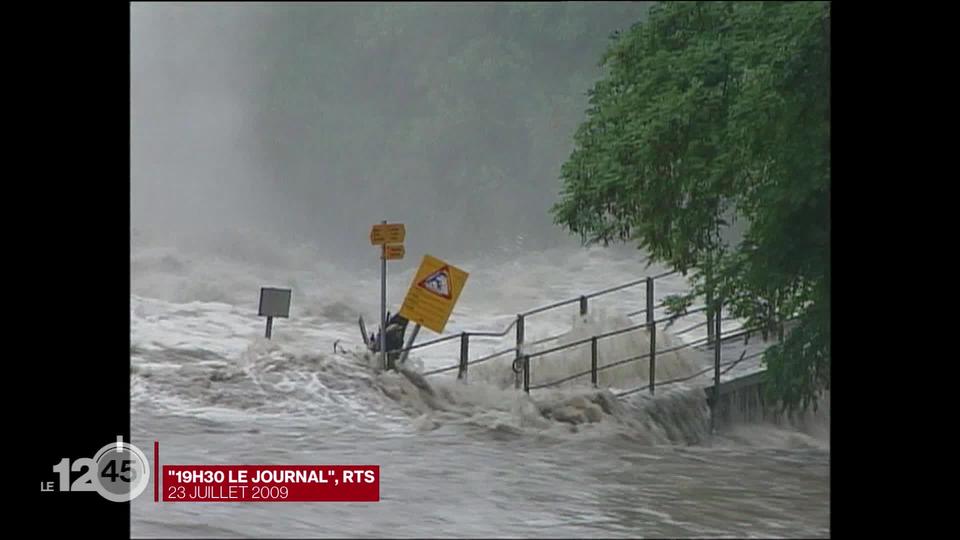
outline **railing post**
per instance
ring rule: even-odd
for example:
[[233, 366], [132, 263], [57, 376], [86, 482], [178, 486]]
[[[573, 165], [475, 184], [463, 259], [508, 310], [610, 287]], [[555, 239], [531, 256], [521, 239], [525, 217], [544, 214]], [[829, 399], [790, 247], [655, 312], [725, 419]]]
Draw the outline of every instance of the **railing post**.
[[588, 300], [586, 296], [582, 295], [580, 297], [580, 316], [586, 316], [588, 311]]
[[[515, 359], [519, 361], [522, 355], [522, 350], [524, 342], [524, 315], [518, 313], [517, 317], [516, 334], [516, 346]], [[517, 373], [515, 376], [515, 388], [519, 390], [521, 383], [521, 374]]]
[[707, 323], [708, 343], [712, 343], [714, 339], [714, 325], [713, 298], [712, 283], [708, 276], [706, 295], [706, 304], [707, 308], [706, 311]]
[[598, 384], [597, 360], [598, 352], [597, 348], [598, 344], [598, 341], [596, 336], [591, 337], [591, 377], [594, 388], [596, 388]]
[[650, 348], [649, 373], [649, 387], [651, 395], [653, 395], [655, 390], [656, 364], [656, 324], [652, 320], [649, 324]]
[[524, 390], [528, 395], [530, 390], [530, 359], [529, 355], [523, 355], [523, 380]]
[[711, 409], [711, 433], [714, 433], [715, 427], [715, 418], [719, 407], [720, 393], [720, 375], [721, 353], [721, 317], [720, 315], [721, 307], [718, 302], [715, 314], [713, 318], [714, 325], [714, 338], [713, 342], [714, 346], [714, 392], [713, 401]]
[[653, 322], [654, 318], [654, 281], [652, 277], [646, 277], [646, 322], [649, 324]]
[[460, 361], [458, 375], [458, 379], [465, 380], [467, 375], [469, 348], [469, 333], [465, 332], [461, 332]]

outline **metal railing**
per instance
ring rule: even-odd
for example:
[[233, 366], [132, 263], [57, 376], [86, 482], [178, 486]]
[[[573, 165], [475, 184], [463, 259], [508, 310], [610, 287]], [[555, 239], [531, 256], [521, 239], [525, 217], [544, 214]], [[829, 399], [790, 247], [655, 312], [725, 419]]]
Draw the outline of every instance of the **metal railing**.
[[[689, 381], [703, 375], [712, 369], [714, 373], [711, 408], [711, 432], [714, 426], [713, 405], [719, 401], [720, 378], [742, 362], [763, 355], [763, 350], [746, 357], [746, 350], [736, 361], [721, 363], [721, 348], [723, 342], [766, 331], [763, 324], [747, 329], [741, 327], [728, 330], [733, 334], [722, 334], [722, 302], [718, 302], [713, 310], [709, 309], [712, 299], [708, 294], [706, 305], [657, 319], [654, 318], [656, 309], [664, 306], [664, 302], [654, 305], [655, 281], [680, 272], [670, 271], [534, 308], [521, 313], [501, 332], [485, 331], [465, 331], [440, 337], [392, 351], [400, 353], [405, 357], [412, 351], [460, 339], [459, 363], [425, 372], [424, 377], [457, 370], [457, 379], [465, 380], [470, 366], [514, 353], [512, 368], [515, 375], [515, 388], [523, 387], [524, 391], [553, 387], [589, 375], [593, 386], [597, 387], [600, 372], [633, 362], [649, 359], [649, 373], [647, 387], [652, 396], [657, 387]], [[564, 344], [524, 354], [529, 348], [562, 338], [567, 334], [549, 336], [529, 343], [525, 341], [526, 318], [576, 303], [581, 316], [587, 316], [590, 299], [637, 286], [645, 284], [646, 308], [628, 313], [628, 318], [645, 313], [645, 322], [583, 338]], [[590, 369], [543, 383], [531, 384], [530, 366], [533, 359], [587, 344], [590, 343]], [[658, 382], [656, 378], [656, 356], [704, 345], [712, 345], [714, 364], [691, 375]], [[647, 331], [650, 351], [598, 366], [598, 348], [601, 340], [638, 331]], [[656, 334], [659, 324], [663, 330], [679, 319], [704, 312], [706, 319], [673, 333], [674, 336], [680, 336], [703, 326], [707, 327], [707, 337], [657, 351]], [[470, 361], [469, 352], [471, 338], [503, 338], [508, 334], [515, 329], [515, 345]], [[636, 393], [646, 388], [642, 386], [616, 394], [620, 397]], [[783, 341], [783, 323], [795, 318], [780, 321], [779, 340]]]
[[[677, 270], [673, 270], [607, 288], [534, 308], [518, 314], [514, 320], [501, 332], [485, 331], [465, 331], [440, 337], [401, 348], [389, 350], [388, 353], [396, 353], [406, 357], [411, 351], [441, 344], [460, 338], [460, 355], [458, 364], [425, 372], [427, 376], [458, 370], [458, 379], [465, 379], [470, 366], [513, 352], [517, 361], [525, 347], [535, 346], [559, 339], [565, 334], [554, 335], [531, 342], [525, 342], [526, 318], [573, 304], [578, 303], [580, 316], [588, 315], [589, 300], [643, 284], [646, 285], [646, 305], [644, 309], [626, 314], [630, 317], [647, 312], [647, 320], [651, 319], [654, 310], [664, 306], [663, 302], [653, 306], [655, 281], [681, 272]], [[503, 338], [515, 328], [515, 345], [471, 361], [469, 357], [470, 342], [471, 338]], [[519, 388], [522, 380], [517, 375], [514, 387]], [[694, 313], [688, 311], [686, 315]]]
[[[734, 334], [721, 336], [719, 340], [713, 340], [709, 337], [678, 345], [665, 349], [656, 349], [655, 340], [651, 340], [650, 351], [609, 363], [601, 367], [597, 366], [596, 349], [593, 345], [597, 340], [617, 334], [610, 333], [596, 336], [587, 341], [591, 341], [591, 369], [555, 380], [538, 384], [525, 383], [525, 389], [531, 390], [556, 386], [577, 378], [591, 375], [593, 385], [597, 385], [597, 374], [605, 370], [648, 358], [655, 359], [657, 354], [666, 354], [685, 349], [708, 345], [720, 346], [724, 342], [743, 337], [751, 333], [759, 331], [762, 327], [758, 326], [749, 329], [739, 328], [732, 330]], [[655, 362], [651, 362], [650, 373], [648, 387], [653, 394], [656, 387], [686, 381], [701, 375], [714, 367], [709, 367], [702, 371], [690, 376], [658, 382], [656, 381]], [[539, 352], [524, 356], [524, 363], [545, 353]], [[647, 324], [622, 330], [631, 331], [639, 329], [647, 329]], [[570, 344], [570, 347], [581, 345], [583, 341]], [[645, 387], [640, 387], [629, 392], [632, 393]], [[733, 364], [744, 360], [742, 358]], [[751, 355], [751, 359], [757, 355]]]
[[[577, 378], [591, 375], [591, 381], [596, 388], [599, 372], [629, 363], [650, 358], [649, 387], [651, 393], [655, 393], [656, 381], [656, 354], [664, 354], [713, 342], [719, 347], [722, 340], [713, 340], [711, 336], [687, 343], [661, 350], [657, 350], [656, 337], [657, 325], [673, 321], [677, 318], [708, 311], [706, 306], [685, 311], [679, 315], [672, 315], [658, 319], [649, 320], [644, 323], [606, 332], [558, 346], [522, 355], [521, 366], [514, 366], [515, 371], [522, 373], [524, 391], [529, 393], [530, 390], [556, 386]], [[555, 380], [533, 385], [530, 376], [530, 360], [553, 353], [580, 346], [591, 342], [591, 369]], [[649, 351], [598, 367], [598, 342], [604, 339], [630, 333], [636, 331], [646, 331], [649, 340]], [[720, 336], [719, 330], [713, 335]], [[721, 319], [715, 316], [715, 321]]]

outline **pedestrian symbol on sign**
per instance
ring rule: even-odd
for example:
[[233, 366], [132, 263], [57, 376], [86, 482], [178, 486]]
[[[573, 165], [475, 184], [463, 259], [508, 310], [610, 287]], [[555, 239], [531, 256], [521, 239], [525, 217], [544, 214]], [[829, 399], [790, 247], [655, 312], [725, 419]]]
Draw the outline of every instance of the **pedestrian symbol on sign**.
[[419, 285], [425, 289], [437, 295], [447, 299], [451, 299], [451, 291], [449, 270], [448, 266], [444, 266], [435, 272], [426, 277]]

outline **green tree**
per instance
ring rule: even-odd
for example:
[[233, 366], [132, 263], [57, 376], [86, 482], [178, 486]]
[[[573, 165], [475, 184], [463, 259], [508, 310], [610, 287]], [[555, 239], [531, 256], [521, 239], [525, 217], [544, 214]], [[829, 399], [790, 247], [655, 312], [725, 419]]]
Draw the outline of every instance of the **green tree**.
[[[783, 342], [770, 348], [763, 358], [767, 366], [769, 396], [789, 409], [810, 406], [830, 383], [830, 4], [826, 2], [672, 2], [653, 5], [646, 20], [614, 39], [601, 61], [607, 73], [591, 90], [587, 118], [575, 133], [575, 149], [563, 166], [561, 200], [552, 209], [554, 221], [588, 242], [634, 241], [654, 259], [690, 273], [694, 288], [685, 300], [705, 294], [709, 283], [730, 314], [774, 332], [787, 318], [799, 319]], [[745, 226], [741, 242], [727, 242], [724, 233], [734, 220]]]

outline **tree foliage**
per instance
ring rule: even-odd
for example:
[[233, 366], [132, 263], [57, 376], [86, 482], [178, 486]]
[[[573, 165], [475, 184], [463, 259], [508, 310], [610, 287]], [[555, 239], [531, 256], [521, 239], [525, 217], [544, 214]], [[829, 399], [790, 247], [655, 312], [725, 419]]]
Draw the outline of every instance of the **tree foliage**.
[[[602, 60], [607, 73], [590, 91], [587, 118], [575, 132], [575, 149], [563, 166], [561, 200], [553, 206], [554, 221], [588, 242], [634, 241], [654, 259], [691, 273], [695, 296], [704, 294], [709, 284], [730, 314], [774, 332], [786, 319], [798, 318], [785, 340], [765, 353], [770, 394], [788, 408], [816, 406], [816, 396], [830, 384], [830, 4], [826, 2], [672, 2], [653, 5], [647, 20], [614, 37]], [[741, 242], [729, 242], [727, 232], [733, 224], [746, 225]]]

